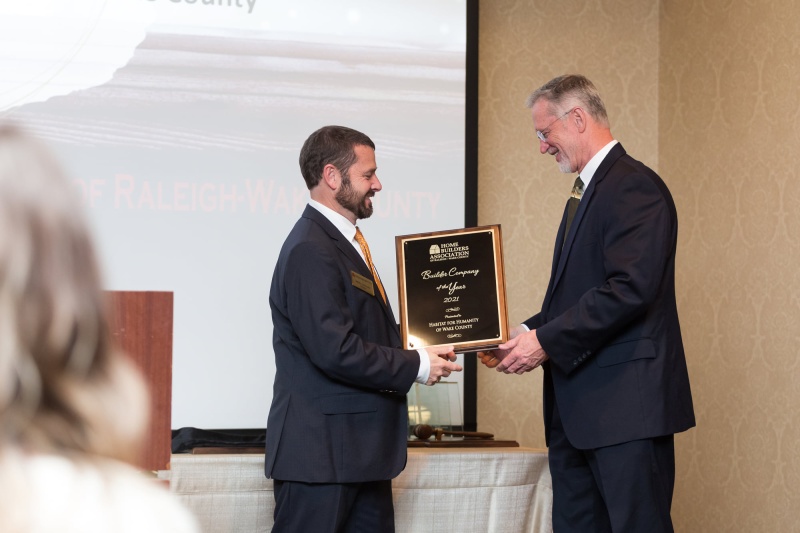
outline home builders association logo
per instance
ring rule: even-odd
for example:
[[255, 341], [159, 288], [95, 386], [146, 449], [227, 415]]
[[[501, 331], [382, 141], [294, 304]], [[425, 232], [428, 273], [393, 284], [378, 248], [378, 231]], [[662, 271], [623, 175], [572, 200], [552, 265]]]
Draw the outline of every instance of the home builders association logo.
[[469, 258], [469, 246], [462, 246], [457, 242], [450, 242], [452, 243], [434, 244], [429, 247], [430, 261], [434, 262], [458, 259], [464, 259]]

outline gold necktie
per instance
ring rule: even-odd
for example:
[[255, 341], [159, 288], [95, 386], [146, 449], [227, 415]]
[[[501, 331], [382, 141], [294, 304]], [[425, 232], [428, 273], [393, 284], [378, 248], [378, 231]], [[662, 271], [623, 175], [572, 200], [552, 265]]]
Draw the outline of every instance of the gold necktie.
[[565, 240], [568, 233], [582, 196], [584, 185], [579, 175], [575, 181], [570, 197], [567, 204], [567, 217], [566, 226], [564, 234], [564, 238]]
[[360, 246], [365, 258], [366, 262], [372, 273], [376, 284], [382, 296], [384, 303], [386, 303], [386, 297], [385, 292], [371, 257], [368, 245], [363, 235], [358, 227], [356, 227], [356, 233], [355, 238]]

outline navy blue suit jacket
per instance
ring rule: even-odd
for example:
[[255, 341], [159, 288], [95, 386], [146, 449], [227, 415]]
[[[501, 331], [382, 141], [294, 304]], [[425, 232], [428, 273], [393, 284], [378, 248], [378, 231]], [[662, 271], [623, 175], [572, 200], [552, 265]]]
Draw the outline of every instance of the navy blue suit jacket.
[[557, 235], [550, 280], [540, 313], [524, 322], [531, 329], [536, 329], [539, 341], [550, 359], [544, 365], [544, 417], [547, 438], [554, 404], [556, 400], [566, 435], [575, 448], [588, 449], [681, 432], [695, 425], [691, 394], [677, 311], [674, 281], [678, 223], [675, 205], [667, 186], [655, 172], [627, 155], [619, 143], [606, 155], [585, 191], [565, 240], [563, 219]]
[[316, 483], [343, 483], [386, 480], [397, 476], [405, 466], [407, 449], [407, 416], [406, 395], [418, 373], [420, 361], [417, 351], [402, 350], [400, 332], [390, 307], [384, 303], [376, 286], [373, 296], [356, 287], [352, 279], [353, 273], [373, 281], [372, 274], [351, 243], [315, 208], [308, 205], [282, 246], [273, 277], [269, 300], [274, 328], [273, 343], [276, 361], [276, 376], [266, 435], [266, 476], [280, 480]]

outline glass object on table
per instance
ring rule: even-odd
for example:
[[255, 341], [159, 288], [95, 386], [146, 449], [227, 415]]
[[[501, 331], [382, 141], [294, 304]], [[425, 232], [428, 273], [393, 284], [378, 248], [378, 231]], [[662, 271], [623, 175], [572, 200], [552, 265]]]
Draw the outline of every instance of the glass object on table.
[[427, 425], [436, 428], [441, 428], [446, 431], [456, 431], [463, 430], [463, 419], [459, 384], [455, 382], [446, 382], [442, 381], [433, 386], [427, 386], [420, 384], [413, 385], [407, 396], [409, 426], [408, 439], [417, 439], [413, 436], [414, 428], [418, 425]]

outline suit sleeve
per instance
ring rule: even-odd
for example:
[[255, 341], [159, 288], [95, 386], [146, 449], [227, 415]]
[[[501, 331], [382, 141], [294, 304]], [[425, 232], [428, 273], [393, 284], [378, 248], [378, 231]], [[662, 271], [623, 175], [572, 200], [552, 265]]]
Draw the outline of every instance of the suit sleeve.
[[577, 246], [573, 247], [569, 260], [571, 264], [570, 278], [561, 282], [585, 283], [586, 278], [599, 275], [596, 284], [587, 288], [572, 306], [539, 327], [537, 331], [538, 339], [554, 364], [567, 373], [575, 370], [576, 355], [583, 355], [580, 359], [584, 363], [623, 329], [645, 314], [659, 295], [669, 260], [673, 254], [677, 232], [675, 216], [662, 191], [652, 178], [644, 173], [630, 173], [621, 179], [603, 182], [607, 187], [602, 193], [598, 190], [591, 207], [600, 216], [590, 218], [592, 223], [599, 226], [596, 245], [601, 247], [602, 271], [599, 271], [596, 259], [590, 255], [583, 256]]
[[539, 328], [542, 324], [541, 313], [537, 313], [537, 314], [524, 321], [522, 324], [526, 326], [530, 330]]
[[353, 308], [359, 309], [359, 305], [374, 304], [349, 284], [349, 272], [335, 249], [312, 241], [307, 241], [293, 248], [287, 259], [284, 275], [287, 313], [299, 340], [315, 367], [333, 379], [360, 387], [382, 390], [394, 390], [406, 392], [416, 379], [420, 361], [418, 352], [385, 346], [367, 340], [356, 332], [372, 329], [377, 331], [388, 325], [380, 323], [386, 319], [373, 313], [360, 312], [361, 316], [353, 317]]

